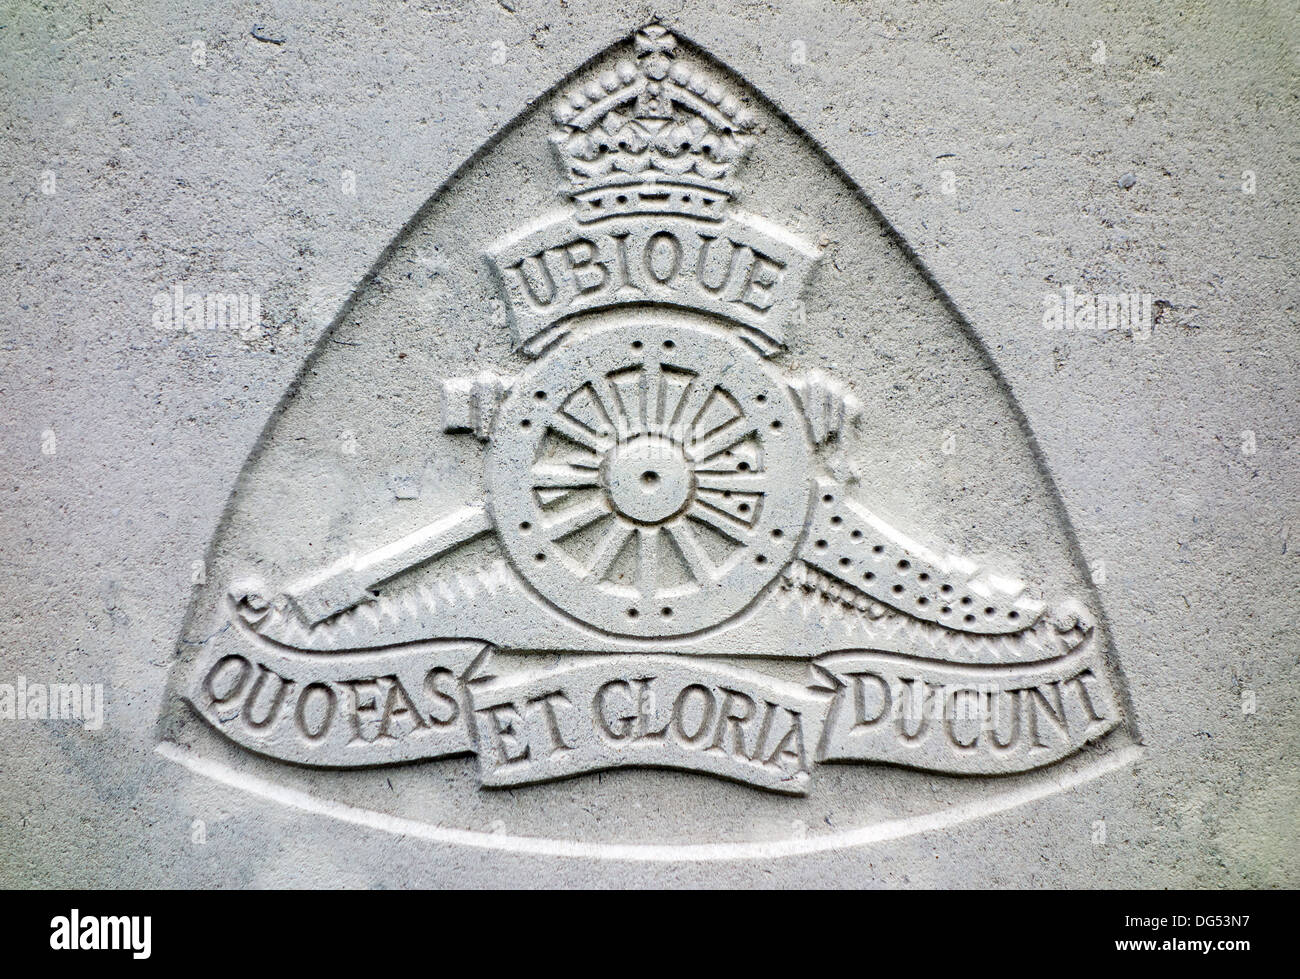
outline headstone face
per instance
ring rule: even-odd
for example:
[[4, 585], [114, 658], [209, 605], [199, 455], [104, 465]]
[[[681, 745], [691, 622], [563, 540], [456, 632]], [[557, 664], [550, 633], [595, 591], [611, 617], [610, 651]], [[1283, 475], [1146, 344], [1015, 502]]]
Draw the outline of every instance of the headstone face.
[[1294, 4], [1009, 4], [750, 0], [676, 5], [560, 0], [278, 6], [252, 16], [139, 0], [80, 10], [16, 3], [0, 29], [6, 127], [0, 392], [0, 884], [24, 886], [519, 886], [1257, 887], [1300, 883], [1300, 686], [1294, 647], [1296, 439]]
[[[1116, 651], [1063, 508], [1012, 399], [980, 343], [862, 193], [812, 141], [750, 85], [662, 23], [650, 22], [582, 68], [468, 162], [403, 232], [333, 330], [366, 337], [364, 344], [321, 341], [246, 466], [221, 526], [171, 677], [159, 752], [209, 777], [284, 802], [435, 839], [481, 844], [501, 825], [522, 852], [757, 856], [807, 847], [788, 827], [818, 823], [833, 811], [844, 831], [820, 836], [818, 848], [963, 818], [1065, 790], [1133, 760], [1135, 718]], [[441, 282], [434, 302], [407, 270], [436, 254]], [[407, 351], [420, 370], [393, 372], [392, 351]], [[870, 331], [872, 344], [845, 342], [845, 322]]]

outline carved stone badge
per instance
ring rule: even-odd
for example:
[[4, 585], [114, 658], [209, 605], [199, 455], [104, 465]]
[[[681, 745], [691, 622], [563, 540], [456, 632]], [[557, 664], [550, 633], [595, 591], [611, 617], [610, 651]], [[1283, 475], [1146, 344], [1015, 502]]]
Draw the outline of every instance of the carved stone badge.
[[[885, 764], [956, 776], [1015, 776], [1094, 749], [1124, 723], [1123, 699], [1093, 598], [1049, 486], [977, 348], [852, 187], [760, 98], [656, 23], [561, 87], [547, 119], [532, 114], [453, 182], [335, 329], [357, 340], [314, 359], [244, 476], [215, 549], [220, 582], [200, 597], [175, 675], [170, 740], [197, 747], [196, 718], [231, 742], [302, 772], [462, 758], [484, 786], [516, 786], [613, 769], [673, 768], [789, 795], [815, 795], [824, 771], [835, 800], [878, 798]], [[415, 289], [400, 264], [433, 248], [450, 270], [434, 288]], [[538, 164], [543, 146], [560, 168], [560, 198]], [[359, 805], [374, 805], [355, 779], [339, 786]], [[351, 432], [351, 453], [332, 447], [339, 431]], [[393, 496], [394, 478], [416, 489]]]

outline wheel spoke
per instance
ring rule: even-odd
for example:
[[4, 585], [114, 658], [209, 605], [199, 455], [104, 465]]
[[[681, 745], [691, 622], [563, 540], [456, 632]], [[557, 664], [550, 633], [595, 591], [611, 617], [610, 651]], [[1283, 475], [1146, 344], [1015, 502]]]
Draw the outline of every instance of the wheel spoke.
[[715, 490], [702, 490], [695, 499], [697, 505], [722, 513], [752, 529], [756, 522], [763, 498], [763, 494], [745, 492], [728, 495]]
[[591, 558], [587, 570], [587, 575], [598, 580], [605, 575], [633, 531], [617, 518], [606, 531]]
[[548, 523], [546, 529], [550, 540], [557, 540], [585, 527], [601, 517], [610, 513], [603, 499], [595, 499], [584, 504], [571, 507], [560, 512], [554, 521]]
[[757, 429], [744, 427], [744, 418], [739, 418], [716, 431], [706, 439], [688, 446], [692, 459], [698, 463], [706, 460], [740, 443], [755, 433]]
[[539, 464], [532, 469], [533, 488], [537, 489], [554, 488], [590, 488], [598, 485], [597, 470], [580, 467], [570, 464]]
[[643, 527], [638, 529], [639, 543], [638, 568], [638, 585], [640, 593], [647, 599], [652, 598], [657, 590], [659, 566], [660, 529], [656, 527]]
[[684, 442], [689, 442], [695, 422], [703, 408], [713, 388], [697, 376], [691, 380], [690, 384], [679, 400], [668, 423], [677, 439]]
[[701, 489], [746, 492], [765, 492], [768, 480], [767, 474], [759, 472], [748, 472], [696, 471], [696, 485]]
[[701, 584], [713, 580], [713, 570], [710, 562], [686, 520], [678, 520], [667, 528], [684, 559], [694, 579]]
[[663, 396], [661, 364], [656, 360], [646, 360], [642, 383], [642, 391], [646, 431], [661, 429], [663, 423], [664, 406], [660, 404]]
[[693, 518], [707, 524], [737, 544], [743, 544], [752, 536], [751, 528], [732, 517], [700, 501], [696, 500], [689, 510], [689, 515]]
[[604, 400], [611, 408], [610, 413], [614, 420], [615, 434], [616, 440], [620, 441], [627, 438], [636, 431], [634, 424], [636, 420], [635, 416], [629, 413], [629, 407], [625, 405], [620, 391], [612, 376], [608, 376], [603, 379]]
[[564, 402], [562, 412], [572, 419], [603, 436], [607, 436], [613, 433], [615, 427], [608, 411], [593, 383], [587, 382]]
[[550, 427], [565, 437], [584, 446], [598, 455], [608, 449], [611, 443], [609, 439], [602, 436], [566, 415], [562, 414], [555, 414], [550, 421]]

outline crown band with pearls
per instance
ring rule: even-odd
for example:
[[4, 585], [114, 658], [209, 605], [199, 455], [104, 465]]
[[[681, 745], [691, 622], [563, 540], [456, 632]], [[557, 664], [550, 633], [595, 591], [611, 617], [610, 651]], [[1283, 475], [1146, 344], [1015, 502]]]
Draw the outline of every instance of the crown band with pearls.
[[677, 59], [677, 40], [661, 26], [651, 24], [636, 35], [636, 62], [626, 60], [558, 103], [553, 114], [561, 129], [551, 137], [561, 167], [572, 183], [569, 193], [581, 223], [634, 214], [674, 214], [712, 221], [720, 220], [730, 198], [729, 177], [748, 151], [755, 120], [749, 110], [701, 71]]

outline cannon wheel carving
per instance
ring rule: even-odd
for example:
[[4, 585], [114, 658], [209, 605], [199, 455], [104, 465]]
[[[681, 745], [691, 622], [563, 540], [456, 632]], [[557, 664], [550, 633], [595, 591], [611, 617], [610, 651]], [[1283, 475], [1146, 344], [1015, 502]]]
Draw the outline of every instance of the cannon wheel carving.
[[754, 351], [721, 331], [647, 320], [573, 335], [520, 378], [495, 417], [488, 468], [489, 504], [500, 539], [516, 569], [547, 601], [586, 624], [613, 634], [662, 637], [691, 634], [726, 621], [749, 605], [790, 559], [805, 527], [810, 491], [809, 447], [803, 422], [786, 384]]

